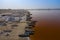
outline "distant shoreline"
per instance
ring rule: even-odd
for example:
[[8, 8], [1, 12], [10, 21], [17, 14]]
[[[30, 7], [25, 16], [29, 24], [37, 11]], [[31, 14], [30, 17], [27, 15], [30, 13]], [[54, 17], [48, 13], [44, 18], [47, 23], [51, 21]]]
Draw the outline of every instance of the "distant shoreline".
[[60, 10], [60, 9], [25, 9], [28, 10]]
[[[60, 10], [60, 8], [56, 8], [54, 9], [11, 9], [14, 10]], [[10, 9], [0, 9], [1, 10], [12, 10]]]

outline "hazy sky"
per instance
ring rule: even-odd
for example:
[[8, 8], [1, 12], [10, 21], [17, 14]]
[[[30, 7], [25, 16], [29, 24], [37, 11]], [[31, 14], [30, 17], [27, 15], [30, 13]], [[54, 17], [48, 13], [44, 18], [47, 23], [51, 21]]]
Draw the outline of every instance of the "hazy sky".
[[31, 8], [35, 9], [33, 8], [37, 9], [35, 8], [41, 8], [39, 9], [44, 8], [60, 8], [60, 0], [0, 0], [0, 9], [5, 8], [3, 9], [7, 8], [18, 9], [16, 8], [21, 9], [26, 9], [27, 7], [27, 9]]

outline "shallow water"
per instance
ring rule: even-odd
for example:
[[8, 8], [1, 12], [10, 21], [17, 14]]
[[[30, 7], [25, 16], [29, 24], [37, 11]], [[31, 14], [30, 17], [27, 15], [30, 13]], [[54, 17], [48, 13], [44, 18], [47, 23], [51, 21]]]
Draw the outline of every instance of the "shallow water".
[[60, 10], [29, 10], [32, 15], [34, 21], [35, 19], [37, 21], [36, 26], [34, 29], [35, 30], [35, 34], [32, 36], [31, 37], [32, 40], [60, 40]]

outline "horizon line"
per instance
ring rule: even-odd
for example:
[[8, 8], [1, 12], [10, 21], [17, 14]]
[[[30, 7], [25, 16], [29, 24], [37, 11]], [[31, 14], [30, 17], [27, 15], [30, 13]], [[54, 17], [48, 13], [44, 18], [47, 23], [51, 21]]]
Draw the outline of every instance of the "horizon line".
[[[25, 10], [60, 10], [60, 8], [40, 8], [32, 9], [34, 8], [30, 8]], [[3, 9], [13, 9], [11, 8], [2, 8]], [[19, 8], [14, 8], [17, 9]], [[1, 8], [0, 9], [1, 11]], [[23, 8], [22, 7], [22, 9], [23, 9]]]

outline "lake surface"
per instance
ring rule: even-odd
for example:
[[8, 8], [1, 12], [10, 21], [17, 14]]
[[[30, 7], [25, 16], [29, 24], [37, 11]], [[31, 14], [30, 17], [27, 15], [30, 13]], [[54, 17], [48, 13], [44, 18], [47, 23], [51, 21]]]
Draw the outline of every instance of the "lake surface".
[[32, 15], [34, 21], [35, 19], [37, 21], [36, 26], [34, 29], [35, 30], [35, 34], [32, 36], [31, 37], [32, 40], [58, 40], [59, 39], [60, 40], [60, 10], [29, 10]]
[[56, 18], [60, 19], [60, 10], [30, 10], [30, 14], [31, 13], [33, 18], [36, 20], [36, 19], [39, 20], [42, 18], [45, 19], [52, 19]]
[[60, 25], [60, 10], [31, 10], [30, 13], [32, 14], [33, 20], [36, 20], [37, 22], [37, 24], [42, 24], [42, 23], [47, 25], [52, 24], [49, 26], [54, 25], [58, 25], [56, 26]]

